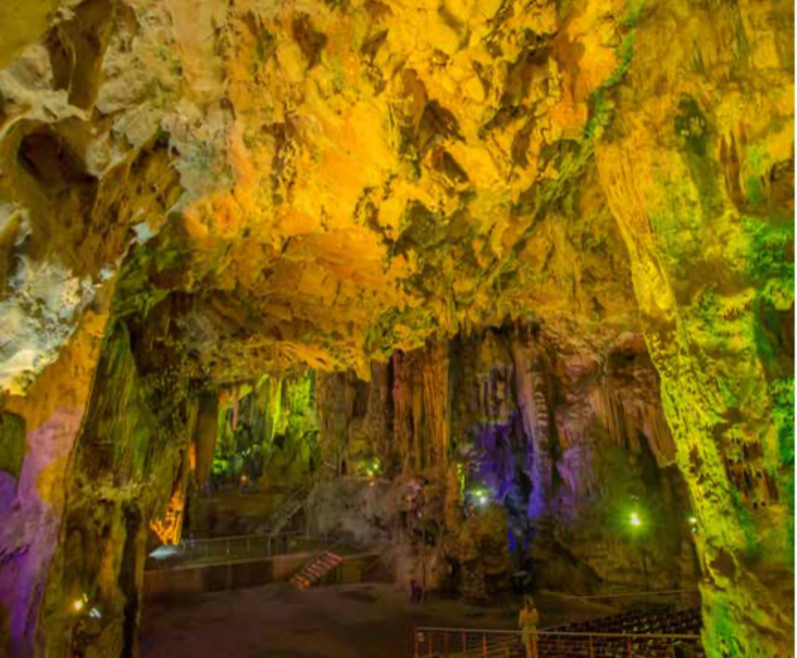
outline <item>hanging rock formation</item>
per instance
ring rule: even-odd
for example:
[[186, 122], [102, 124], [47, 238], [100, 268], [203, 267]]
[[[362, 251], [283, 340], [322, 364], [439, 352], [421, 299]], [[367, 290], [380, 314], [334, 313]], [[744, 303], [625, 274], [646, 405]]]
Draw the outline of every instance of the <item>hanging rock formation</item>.
[[[340, 460], [346, 460], [348, 473], [368, 473], [376, 457], [380, 475], [406, 482], [425, 481], [426, 487], [443, 486], [438, 495], [426, 494], [428, 500], [450, 497], [478, 504], [480, 496], [507, 509], [509, 526], [520, 554], [532, 549], [542, 583], [583, 593], [595, 591], [603, 584], [643, 587], [637, 552], [642, 546], [629, 539], [626, 522], [634, 504], [648, 517], [643, 545], [648, 552], [653, 582], [663, 588], [686, 586], [696, 578], [685, 483], [675, 468], [675, 446], [659, 400], [659, 380], [639, 335], [625, 334], [617, 344], [580, 346], [561, 336], [547, 334], [537, 325], [518, 323], [395, 355], [387, 374], [394, 384], [387, 399], [378, 379], [369, 384], [343, 374], [321, 379], [319, 401], [335, 393], [358, 402], [348, 405], [318, 404], [323, 417], [321, 447], [323, 460], [340, 473]], [[329, 531], [337, 519], [360, 540], [370, 536], [366, 520], [347, 517], [334, 501], [346, 498], [325, 492], [320, 495], [315, 516]], [[429, 507], [423, 517], [450, 530], [459, 523], [442, 507]], [[432, 371], [451, 386], [438, 387], [432, 400], [425, 375]], [[398, 512], [383, 511], [377, 525], [392, 527], [397, 524]], [[345, 501], [340, 503], [356, 517], [360, 508]], [[393, 426], [393, 434], [384, 442], [384, 428]], [[387, 545], [400, 539], [390, 534], [382, 539]], [[367, 424], [361, 412], [371, 410]], [[435, 421], [445, 412], [442, 426]], [[436, 449], [446, 438], [446, 449]], [[459, 548], [450, 548], [452, 560]]]
[[[359, 460], [379, 458], [383, 470], [447, 482], [456, 463], [468, 463], [505, 505], [512, 534], [535, 537], [539, 561], [568, 546], [586, 581], [618, 579], [611, 547], [580, 521], [590, 504], [635, 492], [679, 500], [682, 477], [695, 518], [708, 655], [781, 657], [793, 644], [794, 509], [793, 370], [794, 263], [793, 4], [784, 0], [478, 0], [308, 0], [299, 4], [235, 0], [6, 0], [0, 6], [0, 641], [15, 657], [61, 655], [70, 641], [87, 643], [101, 656], [133, 655], [147, 527], [175, 540], [187, 491], [205, 480], [213, 443], [212, 400], [226, 413], [238, 389], [236, 425], [308, 454], [317, 438], [321, 473], [353, 473]], [[108, 624], [71, 641], [70, 597], [85, 593], [109, 608]], [[292, 399], [291, 414], [260, 413], [266, 400]], [[660, 560], [687, 564], [675, 533]], [[291, 473], [289, 451], [273, 462], [273, 473]]]

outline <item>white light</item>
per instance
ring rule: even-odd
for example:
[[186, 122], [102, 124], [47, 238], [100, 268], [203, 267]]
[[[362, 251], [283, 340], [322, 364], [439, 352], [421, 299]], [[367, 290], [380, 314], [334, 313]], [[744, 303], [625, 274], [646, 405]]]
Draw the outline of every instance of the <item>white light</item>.
[[76, 599], [72, 604], [73, 609], [77, 612], [79, 612], [84, 608], [85, 604], [85, 602], [81, 599]]
[[640, 518], [637, 512], [632, 512], [630, 517], [630, 521], [631, 525], [637, 527], [641, 526], [642, 523]]
[[148, 557], [158, 560], [175, 557], [181, 554], [181, 550], [180, 546], [168, 545], [164, 545], [157, 548], [150, 553]]

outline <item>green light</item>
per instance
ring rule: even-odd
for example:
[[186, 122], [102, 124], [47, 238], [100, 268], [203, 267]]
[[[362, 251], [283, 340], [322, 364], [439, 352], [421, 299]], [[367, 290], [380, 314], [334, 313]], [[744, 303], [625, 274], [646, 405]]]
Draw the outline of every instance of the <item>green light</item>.
[[641, 518], [637, 512], [632, 512], [629, 520], [631, 525], [635, 527], [640, 527], [642, 524]]
[[488, 488], [476, 487], [466, 491], [466, 494], [473, 502], [483, 507], [489, 504], [492, 498], [492, 491]]

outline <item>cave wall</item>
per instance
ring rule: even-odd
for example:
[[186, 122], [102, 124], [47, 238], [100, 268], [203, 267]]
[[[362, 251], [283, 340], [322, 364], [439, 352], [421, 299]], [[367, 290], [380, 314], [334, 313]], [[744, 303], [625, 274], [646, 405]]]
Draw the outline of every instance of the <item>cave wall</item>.
[[[251, 382], [235, 384], [205, 393], [200, 400], [196, 431], [192, 449], [197, 465], [189, 479], [186, 495], [179, 499], [185, 525], [182, 531], [197, 536], [219, 536], [257, 534], [269, 528], [274, 512], [284, 499], [309, 490], [311, 481], [318, 476], [322, 467], [319, 445], [319, 410], [316, 403], [316, 371], [306, 370], [280, 375], [263, 375]], [[161, 534], [155, 528], [161, 542], [170, 543]]]
[[[137, 654], [137, 631], [141, 603], [143, 570], [151, 521], [160, 520], [164, 526], [179, 530], [180, 519], [168, 517], [173, 501], [183, 499], [190, 468], [190, 445], [194, 434], [201, 389], [188, 391], [191, 379], [186, 370], [185, 355], [169, 349], [174, 339], [168, 319], [174, 308], [167, 302], [154, 311], [142, 325], [139, 317], [117, 318], [107, 333], [95, 376], [91, 400], [72, 456], [65, 488], [67, 503], [56, 552], [50, 568], [41, 615], [41, 626], [47, 629], [43, 655], [60, 655], [69, 647], [96, 655], [133, 656]], [[83, 610], [73, 610], [73, 602], [86, 596]], [[101, 616], [85, 614], [95, 607]]]
[[[347, 459], [347, 475], [373, 475], [373, 459], [378, 458], [378, 475], [398, 482], [415, 481], [429, 489], [427, 499], [455, 498], [460, 508], [473, 504], [474, 492], [481, 491], [505, 510], [518, 563], [530, 555], [537, 568], [539, 583], [585, 593], [614, 586], [645, 587], [640, 551], [645, 550], [651, 588], [694, 587], [698, 577], [687, 489], [675, 465], [675, 446], [660, 403], [659, 380], [641, 336], [627, 333], [616, 343], [585, 345], [551, 333], [533, 322], [518, 322], [445, 341], [436, 341], [417, 351], [395, 354], [387, 368], [375, 365], [373, 381], [366, 383], [347, 373], [319, 377], [319, 414], [322, 418], [322, 454], [327, 462], [339, 465], [332, 473], [341, 475], [340, 460]], [[628, 516], [635, 508], [645, 517], [644, 539], [637, 540], [629, 533]], [[425, 513], [445, 525], [459, 526], [464, 519], [452, 519], [442, 505]], [[341, 519], [341, 527], [357, 528], [368, 522], [331, 509], [325, 513]], [[395, 529], [396, 514], [383, 514], [377, 525]], [[351, 531], [361, 539], [369, 533], [363, 528]], [[329, 530], [334, 521], [321, 521]], [[391, 542], [401, 539], [391, 531]]]
[[373, 362], [370, 368], [370, 381], [363, 381], [354, 372], [332, 373], [318, 372], [316, 403], [319, 420], [322, 476], [364, 474], [362, 469], [375, 464], [374, 460], [379, 459], [379, 469], [387, 473], [396, 473], [401, 467], [401, 453], [392, 450], [394, 433], [392, 405], [397, 403], [390, 387], [390, 368], [385, 364]]
[[90, 651], [85, 655], [136, 656], [143, 570], [151, 521], [179, 529], [180, 518], [169, 518], [170, 504], [184, 492], [190, 469], [189, 452], [201, 389], [189, 391], [191, 377], [185, 368], [185, 355], [172, 350], [168, 316], [175, 311], [168, 301], [141, 322], [137, 315], [121, 319], [115, 306], [110, 322], [107, 314], [96, 318], [70, 342], [69, 354], [47, 370], [52, 375], [38, 380], [48, 388], [41, 396], [7, 400], [4, 413], [18, 414], [27, 424], [27, 444], [16, 490], [4, 479], [4, 493], [14, 494], [2, 503], [10, 510], [9, 522], [3, 524], [3, 601], [10, 614], [4, 615], [4, 642], [13, 656], [60, 656], [71, 650]]
[[704, 643], [711, 655], [774, 656], [790, 652], [794, 642], [794, 584], [793, 337], [794, 287], [793, 4], [778, 1], [770, 6], [746, 2], [712, 2], [687, 8], [679, 3], [662, 3], [641, 14], [634, 28], [634, 38], [645, 48], [631, 48], [626, 83], [610, 94], [614, 104], [607, 136], [596, 144], [596, 161], [604, 191], [628, 247], [636, 296], [643, 316], [647, 348], [661, 377], [664, 408], [677, 445], [677, 462], [686, 479], [702, 533], [697, 542], [703, 567]]
[[99, 359], [103, 333], [109, 315], [99, 305], [97, 312], [86, 316], [59, 360], [49, 366], [25, 396], [9, 396], [2, 400], [2, 428], [0, 436], [5, 449], [19, 441], [18, 431], [22, 430], [22, 453], [14, 455], [13, 460], [20, 470], [11, 473], [5, 464], [0, 473], [0, 598], [0, 652], [15, 656], [31, 656], [43, 637], [39, 616], [51, 562], [57, 549], [66, 506], [66, 484], [70, 457], [78, 439], [91, 394], [95, 365]]
[[[2, 656], [59, 656], [90, 641], [101, 655], [134, 655], [148, 520], [163, 517], [175, 488], [183, 481], [183, 441], [175, 439], [168, 428], [181, 415], [169, 406], [180, 401], [177, 369], [161, 373], [136, 363], [132, 353], [145, 351], [133, 343], [127, 323], [111, 320], [111, 294], [101, 294], [94, 312], [87, 314], [60, 359], [48, 367], [25, 396], [9, 396], [2, 400], [2, 438], [5, 451], [22, 439], [19, 453], [8, 458], [2, 469], [2, 512], [0, 588], [3, 602], [0, 630]], [[102, 621], [92, 618], [86, 628], [90, 606], [101, 611]], [[140, 369], [148, 372], [149, 380], [143, 381]], [[157, 371], [165, 360], [157, 356]], [[19, 469], [10, 471], [11, 462]], [[81, 600], [81, 611], [74, 607]]]
[[[647, 553], [650, 586], [662, 588], [693, 587], [697, 576], [688, 521], [690, 506], [683, 481], [674, 467], [674, 446], [658, 399], [659, 383], [640, 336], [627, 334], [612, 344], [585, 349], [560, 336], [546, 334], [539, 326], [519, 323], [499, 331], [491, 330], [451, 344], [452, 360], [458, 364], [451, 395], [454, 406], [452, 432], [477, 484], [487, 487], [508, 509], [510, 530], [519, 549], [532, 551], [539, 583], [584, 592], [609, 586], [646, 587], [640, 567], [640, 549]], [[629, 531], [628, 516], [634, 508], [646, 519], [644, 533], [636, 540]]]

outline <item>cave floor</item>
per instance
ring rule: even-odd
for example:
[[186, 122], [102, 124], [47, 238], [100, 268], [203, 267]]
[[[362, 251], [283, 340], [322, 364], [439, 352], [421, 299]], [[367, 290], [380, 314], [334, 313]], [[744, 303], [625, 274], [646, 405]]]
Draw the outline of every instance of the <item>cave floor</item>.
[[[301, 592], [280, 585], [186, 596], [168, 601], [147, 603], [144, 609], [140, 635], [141, 658], [401, 658], [411, 656], [411, 631], [414, 625], [431, 625], [514, 629], [521, 600], [508, 598], [498, 607], [477, 607], [460, 601], [431, 597], [422, 605], [410, 604], [406, 592], [388, 584], [358, 584], [317, 588]], [[540, 594], [536, 599], [541, 615], [541, 626], [551, 626], [610, 613], [611, 609], [585, 604], [553, 594]]]

